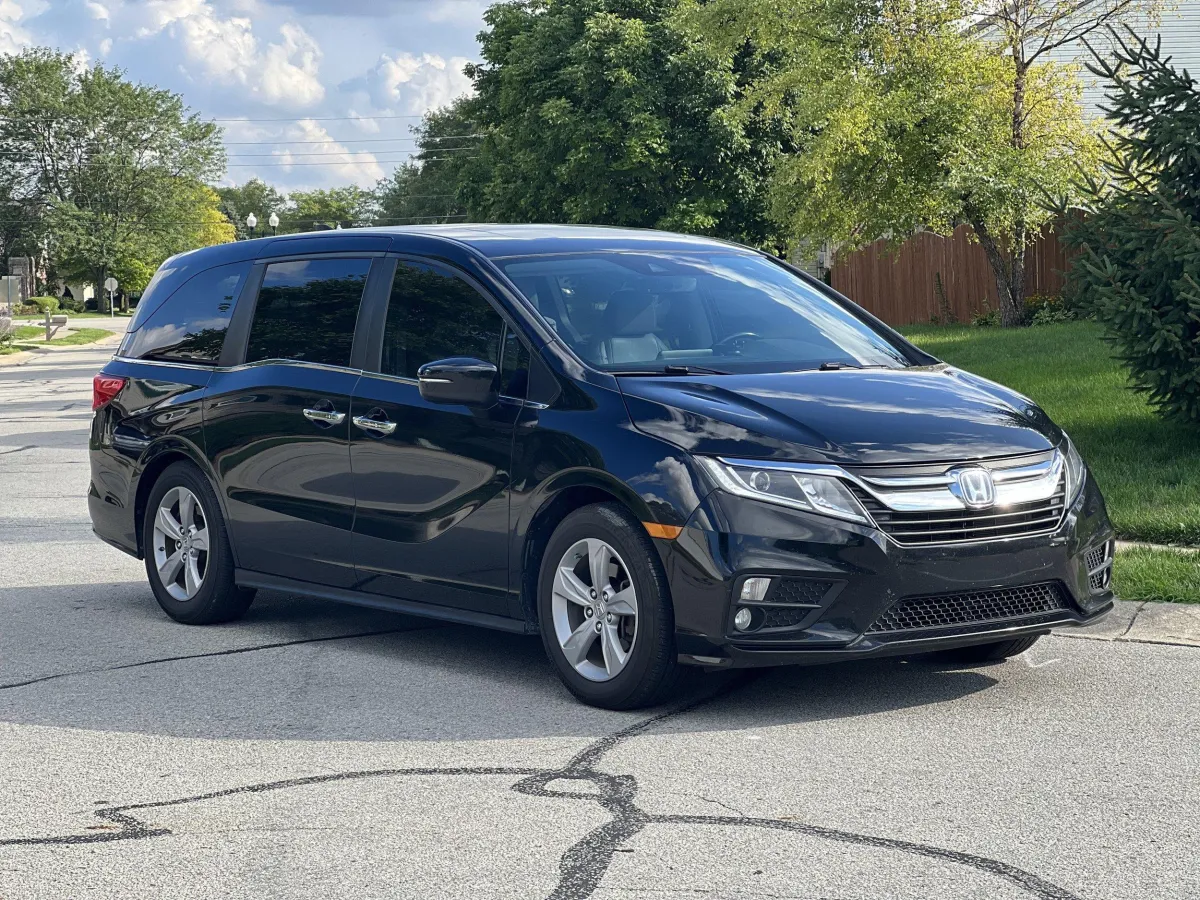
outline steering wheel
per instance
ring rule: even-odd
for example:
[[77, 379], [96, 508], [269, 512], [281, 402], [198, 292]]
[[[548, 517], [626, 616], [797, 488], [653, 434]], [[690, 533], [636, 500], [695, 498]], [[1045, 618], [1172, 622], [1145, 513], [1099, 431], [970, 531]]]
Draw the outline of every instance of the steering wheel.
[[712, 348], [715, 355], [717, 351], [725, 349], [728, 344], [736, 355], [742, 352], [745, 342], [752, 340], [763, 340], [762, 336], [757, 333], [748, 331], [744, 332], [739, 332], [728, 336], [715, 343]]

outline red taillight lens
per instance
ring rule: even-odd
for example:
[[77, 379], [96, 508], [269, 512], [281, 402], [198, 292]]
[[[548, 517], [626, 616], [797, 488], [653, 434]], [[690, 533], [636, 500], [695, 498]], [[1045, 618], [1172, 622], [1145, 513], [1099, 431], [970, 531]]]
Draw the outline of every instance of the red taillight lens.
[[114, 399], [126, 383], [127, 379], [123, 377], [96, 374], [93, 380], [93, 410], [97, 410]]

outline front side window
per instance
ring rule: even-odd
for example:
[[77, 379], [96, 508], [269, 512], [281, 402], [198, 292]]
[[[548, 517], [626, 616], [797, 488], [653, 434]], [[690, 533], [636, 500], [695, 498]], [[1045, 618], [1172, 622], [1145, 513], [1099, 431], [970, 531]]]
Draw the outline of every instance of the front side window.
[[742, 251], [717, 249], [702, 251], [600, 251], [558, 255], [513, 257], [497, 260], [516, 285], [537, 285], [537, 308], [549, 325], [578, 355], [593, 365], [611, 371], [660, 371], [667, 366], [694, 366], [732, 373], [794, 371], [829, 365], [899, 368], [910, 364], [902, 349], [881, 333], [783, 267], [763, 257]]
[[122, 355], [138, 358], [211, 364], [218, 362], [234, 305], [251, 268], [249, 261], [211, 268], [192, 277], [146, 317], [144, 323], [131, 332], [121, 350]]
[[416, 379], [419, 367], [432, 361], [454, 357], [470, 357], [500, 365], [501, 341], [504, 325], [500, 315], [477, 290], [461, 277], [440, 267], [422, 263], [399, 262], [393, 283], [384, 333], [381, 373]]
[[371, 265], [371, 259], [313, 259], [268, 264], [266, 269], [249, 335], [246, 362], [276, 359], [295, 360], [345, 367], [350, 365], [354, 333], [361, 300]]

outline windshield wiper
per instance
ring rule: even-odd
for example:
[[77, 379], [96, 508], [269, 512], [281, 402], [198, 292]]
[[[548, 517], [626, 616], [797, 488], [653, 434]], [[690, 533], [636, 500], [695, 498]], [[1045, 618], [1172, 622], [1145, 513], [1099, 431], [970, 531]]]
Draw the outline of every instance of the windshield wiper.
[[854, 369], [856, 370], [869, 369], [892, 368], [883, 364], [863, 365], [855, 363], [833, 362], [823, 362], [818, 367], [818, 371], [835, 371], [845, 369]]
[[611, 373], [617, 376], [645, 377], [650, 376], [670, 376], [703, 374], [714, 375], [729, 375], [729, 372], [701, 366], [687, 365], [666, 365], [660, 369], [644, 370], [615, 370]]

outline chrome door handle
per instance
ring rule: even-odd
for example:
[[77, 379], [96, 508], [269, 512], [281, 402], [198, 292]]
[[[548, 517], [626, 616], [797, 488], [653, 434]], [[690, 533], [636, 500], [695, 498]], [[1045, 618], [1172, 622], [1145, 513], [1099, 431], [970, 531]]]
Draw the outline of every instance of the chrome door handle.
[[355, 425], [361, 429], [373, 432], [382, 435], [389, 435], [393, 433], [397, 427], [396, 423], [386, 420], [379, 420], [371, 418], [367, 416], [355, 416], [352, 421]]
[[316, 409], [312, 408], [304, 408], [303, 415], [309, 420], [322, 425], [336, 425], [341, 424], [344, 420], [347, 414], [328, 410]]

